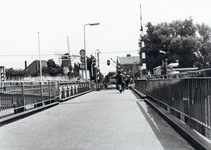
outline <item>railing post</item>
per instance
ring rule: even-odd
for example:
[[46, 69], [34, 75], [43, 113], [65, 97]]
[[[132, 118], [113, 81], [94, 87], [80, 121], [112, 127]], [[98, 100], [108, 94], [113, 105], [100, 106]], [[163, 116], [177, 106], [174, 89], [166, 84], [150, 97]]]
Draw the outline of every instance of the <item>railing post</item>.
[[[207, 104], [208, 112], [207, 110], [208, 114], [208, 126], [211, 126], [211, 111], [210, 113], [211, 109], [211, 105], [210, 102], [211, 100], [209, 94], [208, 96], [208, 100]], [[210, 81], [208, 78], [208, 91], [210, 91], [211, 89], [209, 89]]]
[[79, 93], [83, 92], [81, 90], [81, 83], [79, 83], [78, 86], [78, 93]]
[[171, 113], [170, 108], [172, 106], [171, 103], [172, 98], [171, 94], [172, 90], [171, 92], [172, 87], [171, 89], [170, 77], [169, 79], [167, 74], [167, 80], [169, 88], [167, 89], [169, 89], [168, 92], [168, 98], [169, 104], [167, 106], [167, 110], [170, 114]]
[[48, 81], [48, 85], [49, 91], [48, 89], [49, 93], [49, 99], [51, 99], [51, 83], [53, 82]]
[[65, 88], [63, 84], [61, 87], [61, 99], [65, 98]]
[[[209, 79], [205, 79], [206, 83], [205, 82], [206, 88], [205, 87], [206, 91], [205, 96], [206, 94], [205, 103], [205, 122], [208, 127], [210, 127], [210, 118], [211, 120], [210, 116], [211, 118], [210, 113], [210, 108], [211, 110], [210, 106], [210, 102], [209, 89]], [[211, 139], [211, 130], [210, 129], [205, 127], [205, 136], [209, 139]]]
[[61, 100], [61, 94], [60, 87], [61, 89], [60, 85], [59, 81], [58, 81], [55, 88], [56, 94], [58, 96], [58, 100], [57, 98], [58, 102]]
[[69, 85], [67, 83], [66, 90], [66, 97], [69, 97], [70, 96], [69, 91]]
[[188, 122], [186, 122], [190, 125], [188, 126], [193, 126], [191, 124], [192, 110], [192, 99], [193, 101], [192, 94], [192, 80], [190, 80], [189, 76], [189, 72], [188, 74], [188, 114], [189, 112], [188, 117]]
[[42, 80], [40, 83], [40, 90], [41, 102], [43, 106], [43, 89]]
[[22, 87], [22, 98], [24, 110], [22, 111], [25, 111], [25, 101], [24, 88], [24, 83], [23, 82], [21, 83], [22, 85], [21, 89]]
[[[208, 111], [206, 112], [208, 112], [207, 114], [208, 120], [207, 124], [210, 128], [211, 124], [211, 116], [210, 111], [211, 107], [210, 102], [210, 96], [208, 96], [208, 100], [207, 105]], [[210, 140], [211, 138], [211, 132], [208, 128], [207, 130], [207, 136]]]
[[71, 87], [71, 96], [74, 95], [73, 86], [72, 84]]
[[77, 95], [78, 93], [78, 88], [77, 84], [75, 84], [75, 89]]
[[0, 107], [1, 105], [0, 109], [0, 113], [2, 109], [2, 103], [3, 91], [3, 87], [1, 82], [0, 84], [1, 84], [0, 89], [1, 89], [0, 102]]

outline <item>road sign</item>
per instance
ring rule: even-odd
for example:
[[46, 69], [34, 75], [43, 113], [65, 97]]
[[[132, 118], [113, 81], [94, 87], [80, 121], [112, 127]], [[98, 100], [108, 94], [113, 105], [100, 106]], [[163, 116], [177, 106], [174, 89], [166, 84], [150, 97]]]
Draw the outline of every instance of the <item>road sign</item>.
[[83, 49], [81, 49], [79, 53], [80, 53], [81, 57], [80, 56], [80, 61], [83, 63], [85, 63], [85, 50]]
[[83, 49], [81, 49], [79, 53], [80, 53], [81, 56], [85, 57], [85, 50]]

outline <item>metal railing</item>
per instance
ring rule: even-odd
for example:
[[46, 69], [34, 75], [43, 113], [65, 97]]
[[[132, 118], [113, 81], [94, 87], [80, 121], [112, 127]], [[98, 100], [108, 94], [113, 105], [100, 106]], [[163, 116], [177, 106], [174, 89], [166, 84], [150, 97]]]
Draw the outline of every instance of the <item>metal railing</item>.
[[175, 116], [191, 126], [203, 135], [211, 139], [211, 77], [182, 76], [184, 77], [179, 79], [177, 75], [177, 77], [173, 78], [162, 77], [152, 78], [145, 80], [137, 80], [134, 87], [142, 93], [146, 93], [146, 97], [152, 100], [161, 106]]
[[28, 106], [33, 104], [36, 108], [39, 105], [41, 105], [53, 102], [57, 100], [58, 98], [58, 89], [56, 89], [58, 83], [56, 82], [0, 82], [0, 111], [4, 111], [8, 109], [14, 108], [15, 110], [27, 106]]
[[41, 81], [43, 82], [0, 82], [0, 112], [4, 112], [8, 110], [14, 109], [14, 113], [17, 113], [25, 111], [27, 109], [35, 108], [38, 107], [52, 103], [61, 101], [66, 100], [71, 97], [89, 90], [89, 83], [87, 82], [65, 82], [51, 81], [47, 82]]

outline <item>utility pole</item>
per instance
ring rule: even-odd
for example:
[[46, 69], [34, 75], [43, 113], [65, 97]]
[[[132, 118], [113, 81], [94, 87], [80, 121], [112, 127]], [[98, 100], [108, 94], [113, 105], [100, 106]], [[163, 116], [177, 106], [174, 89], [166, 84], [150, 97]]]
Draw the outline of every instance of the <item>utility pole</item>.
[[38, 43], [39, 55], [39, 59], [40, 67], [39, 65], [40, 71], [40, 85], [41, 95], [41, 99], [42, 105], [44, 105], [43, 98], [43, 91], [42, 78], [42, 67], [41, 58], [40, 45], [40, 40], [39, 31], [38, 33]]
[[140, 53], [140, 69], [139, 67], [140, 73], [140, 78], [146, 77], [147, 72], [146, 69], [146, 57], [144, 47], [145, 47], [144, 44], [143, 35], [144, 37], [143, 32], [142, 19], [141, 6], [140, 4], [140, 20], [141, 30], [140, 28], [141, 34], [140, 39], [141, 45], [139, 55]]

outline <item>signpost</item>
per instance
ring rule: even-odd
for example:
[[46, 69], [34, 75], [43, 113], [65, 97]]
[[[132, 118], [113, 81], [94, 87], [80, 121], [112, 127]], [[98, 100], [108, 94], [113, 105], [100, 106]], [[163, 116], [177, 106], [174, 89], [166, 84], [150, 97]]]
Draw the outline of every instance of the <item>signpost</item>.
[[[82, 79], [84, 79], [83, 74], [83, 70], [88, 71], [84, 69], [87, 67], [85, 66], [86, 62], [85, 63], [86, 59], [85, 54], [85, 50], [83, 49], [81, 49], [79, 53], [81, 56], [80, 58], [81, 64], [79, 64], [80, 66], [81, 71], [82, 69]], [[86, 73], [86, 72], [85, 71], [85, 73]], [[86, 76], [86, 78], [87, 78], [87, 77]]]

